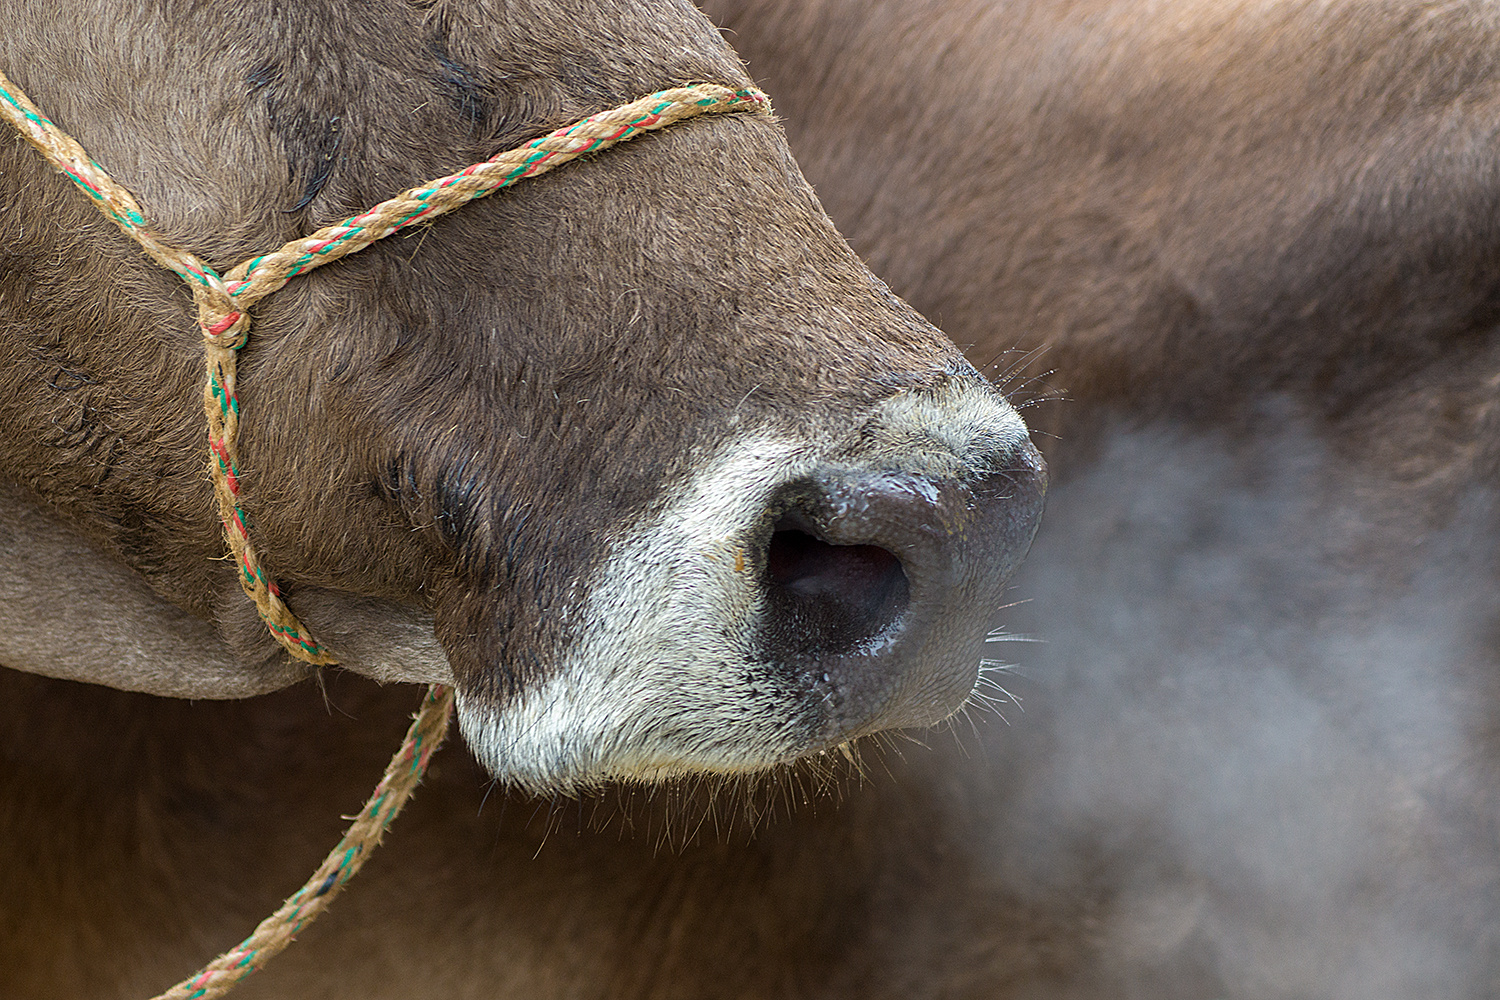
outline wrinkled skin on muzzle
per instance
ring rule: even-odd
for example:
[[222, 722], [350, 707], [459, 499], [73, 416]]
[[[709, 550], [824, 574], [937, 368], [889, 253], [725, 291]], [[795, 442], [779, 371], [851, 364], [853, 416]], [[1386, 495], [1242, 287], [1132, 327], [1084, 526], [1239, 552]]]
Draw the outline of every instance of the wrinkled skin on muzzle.
[[[741, 114], [691, 120], [469, 206], [407, 239], [392, 239], [298, 280], [262, 305], [239, 366], [245, 503], [263, 559], [304, 621], [350, 668], [384, 679], [456, 682], [463, 733], [496, 776], [540, 792], [685, 774], [754, 772], [886, 728], [936, 723], [970, 694], [987, 621], [1034, 531], [1044, 490], [1042, 463], [1016, 414], [943, 337], [867, 272], [827, 221], [770, 118]], [[190, 27], [143, 9], [110, 13], [128, 43], [49, 77], [27, 67], [65, 65], [56, 36], [21, 23], [0, 46], [12, 76], [139, 197], [164, 235], [223, 265], [590, 112], [692, 79], [749, 85], [739, 63], [697, 11], [672, 4], [540, 4], [378, 12], [356, 25], [315, 6], [276, 12], [271, 36], [250, 47], [214, 25], [199, 32], [191, 59], [167, 42]], [[0, 149], [0, 174], [21, 206], [5, 235], [0, 301], [20, 335], [3, 343], [0, 468], [44, 513], [141, 578], [161, 604], [205, 623], [229, 686], [221, 689], [169, 664], [89, 679], [195, 697], [271, 689], [300, 675], [263, 632], [224, 562], [203, 468], [194, 327], [177, 287], [25, 150]], [[221, 111], [213, 127], [152, 141], [173, 108], [206, 99]], [[97, 126], [89, 108], [110, 107], [127, 128]], [[103, 10], [81, 12], [83, 32], [106, 30]], [[161, 66], [143, 90], [127, 67]]]

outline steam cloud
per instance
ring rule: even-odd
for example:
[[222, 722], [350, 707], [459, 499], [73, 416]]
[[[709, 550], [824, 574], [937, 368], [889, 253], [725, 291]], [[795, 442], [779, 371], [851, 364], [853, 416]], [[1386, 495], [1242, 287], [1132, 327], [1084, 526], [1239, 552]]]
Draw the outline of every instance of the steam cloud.
[[1006, 612], [1011, 629], [1045, 638], [1045, 645], [991, 647], [1024, 666], [1004, 684], [1023, 698], [1025, 712], [983, 729], [983, 769], [993, 783], [987, 854], [1002, 885], [1030, 907], [1086, 898], [1090, 917], [1075, 922], [1092, 959], [1070, 988], [1075, 996], [1175, 998], [1462, 998], [1500, 995], [1500, 850], [1497, 633], [1495, 510], [1482, 496], [1458, 498], [1444, 523], [1430, 530], [1396, 503], [1394, 486], [1342, 462], [1292, 421], [1274, 421], [1280, 430], [1244, 440], [1153, 431], [1120, 432], [1110, 437], [1098, 461], [1051, 493], [1043, 529], [1013, 592], [1030, 602]]

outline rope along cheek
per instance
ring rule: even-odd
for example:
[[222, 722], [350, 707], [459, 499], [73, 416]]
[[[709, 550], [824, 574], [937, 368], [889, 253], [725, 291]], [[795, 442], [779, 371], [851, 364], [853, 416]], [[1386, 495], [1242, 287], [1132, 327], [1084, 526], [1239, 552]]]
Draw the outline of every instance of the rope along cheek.
[[[591, 153], [697, 115], [747, 109], [769, 114], [769, 101], [761, 91], [703, 84], [665, 90], [587, 118], [453, 174], [407, 190], [361, 214], [350, 217], [234, 267], [222, 276], [194, 254], [167, 244], [151, 231], [136, 200], [0, 72], [0, 113], [91, 199], [97, 208], [136, 241], [153, 260], [178, 274], [192, 290], [205, 351], [206, 379], [203, 399], [209, 430], [210, 468], [226, 538], [239, 570], [240, 582], [272, 634], [294, 657], [318, 665], [338, 662], [312, 636], [285, 604], [274, 581], [267, 579], [249, 535], [249, 521], [241, 506], [236, 443], [241, 415], [235, 380], [236, 356], [249, 340], [250, 307], [301, 274], [367, 246], [410, 225], [431, 220], [462, 205]], [[317, 916], [363, 863], [422, 776], [429, 758], [446, 732], [453, 701], [452, 690], [433, 684], [406, 738], [366, 806], [312, 878], [244, 942], [156, 1000], [200, 1000], [220, 996], [286, 946], [301, 928]]]

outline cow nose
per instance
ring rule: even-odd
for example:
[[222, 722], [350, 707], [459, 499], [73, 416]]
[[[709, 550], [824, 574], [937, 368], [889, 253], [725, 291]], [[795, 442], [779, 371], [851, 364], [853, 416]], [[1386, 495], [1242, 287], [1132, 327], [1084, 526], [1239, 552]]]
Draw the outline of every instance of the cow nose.
[[985, 463], [989, 471], [960, 478], [881, 469], [826, 469], [785, 485], [771, 503], [761, 582], [765, 599], [756, 642], [766, 661], [812, 695], [821, 713], [819, 742], [834, 743], [880, 729], [934, 724], [949, 716], [966, 699], [976, 678], [982, 643], [1006, 582], [1028, 548], [1039, 519], [1045, 487], [1045, 463], [1028, 441]]

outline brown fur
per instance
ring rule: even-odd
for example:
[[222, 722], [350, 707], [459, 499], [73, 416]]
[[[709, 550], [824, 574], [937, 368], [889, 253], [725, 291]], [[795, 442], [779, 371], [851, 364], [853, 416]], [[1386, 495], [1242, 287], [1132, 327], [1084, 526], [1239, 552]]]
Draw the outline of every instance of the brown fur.
[[[1321, 496], [1358, 520], [1343, 556], [1400, 565], [1459, 485], [1483, 491], [1493, 486], [1489, 339], [1494, 279], [1489, 14], [1472, 7], [1204, 5], [796, 3], [715, 6], [787, 120], [793, 142], [836, 220], [871, 264], [987, 364], [1009, 349], [1048, 346], [1038, 366], [1074, 400], [1039, 410], [1062, 439], [1048, 448], [1083, 486], [1115, 417], [1181, 434], [1227, 435], [1243, 453], [1291, 410], [1332, 457]], [[971, 758], [946, 737], [868, 762], [869, 778], [810, 804], [775, 809], [753, 841], [718, 836], [710, 820], [687, 846], [663, 847], [653, 808], [481, 796], [484, 776], [450, 748], [379, 856], [336, 908], [242, 996], [1263, 997], [1322, 995], [1331, 979], [1236, 979], [1192, 924], [1136, 917], [1125, 856], [1146, 856], [1163, 882], [1193, 860], [1154, 845], [1152, 824], [1104, 827], [1042, 877], [1026, 866], [1078, 833], [1055, 816], [1059, 744], [1031, 736], [1064, 710], [1032, 702], [1012, 727], [987, 726]], [[236, 939], [304, 876], [381, 765], [417, 692], [335, 678], [329, 713], [306, 685], [250, 702], [196, 705], [4, 674], [5, 760], [0, 857], [0, 996], [147, 995]], [[1376, 739], [1354, 745], [1369, 784], [1400, 799], [1380, 820], [1408, 833], [1374, 870], [1402, 869], [1431, 907], [1394, 909], [1414, 926], [1450, 926], [1479, 969], [1459, 971], [1472, 996], [1489, 993], [1485, 928], [1495, 926], [1494, 865], [1456, 870], [1461, 830], [1494, 847], [1482, 765], [1495, 759], [1492, 723], [1455, 772], [1390, 766]], [[1067, 587], [1083, 589], [1097, 538], [1131, 525], [1106, 484], [1086, 499]], [[272, 179], [277, 206], [326, 197], [337, 178], [314, 184], [332, 132], [314, 128], [301, 140], [313, 164]], [[1364, 884], [1308, 936], [1398, 901], [1387, 882]], [[1493, 705], [1493, 650], [1483, 651], [1456, 700]], [[1146, 716], [1146, 739], [1200, 732], [1202, 719]], [[464, 119], [484, 118], [455, 72], [438, 92]], [[1273, 898], [1253, 900], [1261, 926], [1303, 928]], [[1167, 677], [1142, 671], [1150, 702], [1175, 705]], [[59, 184], [49, 209], [94, 227]], [[1337, 799], [1353, 786], [1306, 781], [1292, 790]], [[1273, 932], [1260, 971], [1292, 964]], [[1250, 799], [1247, 809], [1280, 819], [1283, 800]], [[397, 243], [378, 280], [393, 281], [406, 248]], [[184, 568], [214, 546], [207, 522]], [[1112, 746], [1090, 763], [1112, 782]], [[1339, 719], [1356, 709], [1329, 697], [1323, 705]], [[1337, 583], [1348, 563], [1314, 567]], [[1122, 688], [1108, 708], [1137, 706]], [[165, 304], [171, 281], [149, 277]], [[33, 697], [66, 713], [34, 713]]]
[[1182, 3], [1168, 10], [1130, 2], [787, 3], [719, 0], [704, 4], [778, 103], [800, 162], [841, 230], [877, 273], [969, 350], [976, 363], [1008, 368], [1011, 350], [1046, 349], [1033, 365], [1076, 403], [1041, 408], [1033, 417], [1072, 438], [1110, 414], [1243, 426], [1271, 392], [1295, 401], [1339, 449], [1385, 469], [1405, 488], [1437, 494], [1497, 472], [1489, 382], [1497, 368], [1492, 332], [1500, 309], [1500, 226], [1494, 172], [1500, 56], [1489, 44], [1500, 24], [1485, 5]]
[[[559, 564], [587, 573], [618, 526], [646, 512], [661, 486], [720, 438], [732, 412], [778, 414], [779, 424], [856, 410], [904, 385], [939, 382], [956, 358], [935, 333], [873, 281], [827, 226], [768, 123], [745, 119], [687, 125], [593, 162], [568, 179], [477, 204], [412, 239], [389, 241], [293, 285], [267, 303], [240, 371], [247, 419], [241, 462], [254, 483], [248, 509], [273, 574], [295, 600], [297, 586], [333, 589], [431, 610], [458, 677], [502, 696], [526, 680], [539, 651], [559, 643], [557, 614], [577, 579], [548, 569]], [[30, 18], [12, 17], [3, 55], [21, 85], [137, 194], [165, 235], [222, 266], [599, 107], [691, 79], [745, 80], [732, 57], [692, 13], [605, 4], [592, 20], [611, 26], [603, 37], [546, 4], [483, 9], [390, 3], [351, 16], [304, 7], [242, 11], [271, 37], [191, 26], [215, 8], [125, 13], [97, 23], [81, 11], [83, 39]], [[279, 656], [237, 591], [202, 484], [195, 338], [177, 278], [153, 266], [26, 146], [7, 141], [3, 173], [26, 199], [6, 217], [0, 292], [7, 309], [0, 466], [174, 603], [217, 620], [245, 660]], [[337, 153], [318, 145], [319, 123], [337, 120]], [[151, 79], [185, 80], [189, 93], [147, 84]], [[819, 305], [806, 309], [808, 275], [816, 275]], [[603, 460], [617, 454], [651, 456], [640, 463]], [[193, 118], [227, 115], [216, 128]], [[89, 49], [92, 28], [109, 35]], [[516, 676], [484, 668], [503, 661]]]
[[[915, 762], [932, 780], [895, 785], [879, 765], [863, 789], [814, 795], [814, 802], [777, 803], [752, 842], [734, 806], [720, 803], [718, 822], [680, 801], [668, 829], [655, 809], [613, 801], [549, 803], [485, 792], [486, 776], [454, 745], [446, 750], [377, 855], [333, 910], [237, 994], [244, 997], [724, 996], [929, 996], [934, 942], [951, 943], [951, 985], [986, 983], [998, 965], [1018, 975], [1050, 960], [1021, 942], [976, 941], [967, 929], [1013, 919], [953, 845], [962, 837], [962, 797], [945, 788], [940, 774], [956, 760]], [[244, 702], [190, 704], [8, 673], [3, 676], [7, 767], [3, 781], [0, 967], [7, 970], [0, 997], [147, 996], [238, 939], [311, 871], [398, 741], [417, 688], [380, 689], [346, 674], [332, 681], [331, 710], [306, 686]], [[68, 705], [68, 716], [34, 711], [31, 698]], [[932, 824], [946, 814], [957, 824], [949, 835]]]

